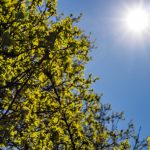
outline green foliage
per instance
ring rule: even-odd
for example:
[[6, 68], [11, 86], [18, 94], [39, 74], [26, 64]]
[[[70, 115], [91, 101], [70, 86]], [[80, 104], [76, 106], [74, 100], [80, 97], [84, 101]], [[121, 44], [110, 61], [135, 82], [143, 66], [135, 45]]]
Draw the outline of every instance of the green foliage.
[[148, 150], [150, 150], [150, 137], [147, 138], [148, 146]]
[[[97, 95], [90, 86], [97, 79], [93, 79], [91, 75], [87, 78], [84, 77], [84, 66], [90, 59], [89, 52], [93, 45], [91, 43], [89, 39], [75, 24], [80, 18], [75, 18], [71, 15], [67, 17], [59, 17], [56, 11], [56, 0], [1, 0], [0, 11], [0, 67], [0, 147], [23, 149], [40, 149], [44, 150], [53, 149], [86, 149], [118, 149], [123, 150], [130, 149], [129, 138], [133, 137], [133, 127], [130, 123], [128, 130], [119, 130], [115, 125], [115, 121], [122, 119], [122, 113], [108, 114], [111, 109], [109, 105], [102, 105], [100, 102], [100, 96]], [[137, 143], [141, 146], [139, 140]]]

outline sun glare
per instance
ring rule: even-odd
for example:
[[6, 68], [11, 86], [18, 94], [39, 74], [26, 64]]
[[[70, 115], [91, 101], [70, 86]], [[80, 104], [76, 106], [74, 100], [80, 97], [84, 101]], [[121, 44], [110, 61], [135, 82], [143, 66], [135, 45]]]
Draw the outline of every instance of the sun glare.
[[126, 14], [125, 21], [125, 23], [129, 31], [137, 33], [141, 33], [147, 30], [149, 26], [149, 22], [150, 18], [148, 17], [150, 17], [147, 11], [142, 8], [138, 7], [140, 8], [136, 7], [138, 8], [131, 9], [130, 8]]

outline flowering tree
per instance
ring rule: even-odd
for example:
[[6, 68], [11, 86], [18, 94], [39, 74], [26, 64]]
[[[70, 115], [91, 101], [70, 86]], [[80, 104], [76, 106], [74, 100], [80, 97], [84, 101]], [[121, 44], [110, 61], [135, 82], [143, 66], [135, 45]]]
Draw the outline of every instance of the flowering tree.
[[134, 131], [132, 123], [126, 130], [119, 130], [116, 123], [122, 119], [122, 113], [116, 113], [110, 114], [110, 105], [104, 105], [100, 103], [100, 96], [97, 95], [90, 86], [97, 79], [93, 79], [91, 73], [87, 79], [84, 75], [84, 65], [90, 60], [89, 51], [93, 46], [89, 38], [75, 25], [79, 18], [76, 18], [71, 15], [67, 17], [59, 17], [56, 11], [56, 0], [1, 0], [0, 11], [0, 147], [8, 149], [16, 148], [19, 149], [41, 149], [45, 150], [52, 149], [56, 150], [59, 149], [90, 149], [115, 149], [126, 150], [132, 147], [129, 142], [130, 138], [136, 139], [134, 149], [142, 148], [146, 145], [145, 141], [140, 142], [137, 136], [132, 135]]

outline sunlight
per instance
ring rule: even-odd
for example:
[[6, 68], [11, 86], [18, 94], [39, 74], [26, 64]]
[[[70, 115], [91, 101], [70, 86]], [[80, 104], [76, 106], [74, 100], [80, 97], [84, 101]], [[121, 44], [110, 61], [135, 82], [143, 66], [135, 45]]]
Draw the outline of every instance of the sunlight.
[[124, 19], [125, 19], [124, 22], [125, 20], [125, 24], [127, 28], [130, 32], [138, 33], [142, 33], [148, 29], [149, 25], [150, 18], [148, 17], [150, 17], [148, 12], [143, 8], [141, 7], [136, 7], [138, 8], [130, 9], [128, 10]]

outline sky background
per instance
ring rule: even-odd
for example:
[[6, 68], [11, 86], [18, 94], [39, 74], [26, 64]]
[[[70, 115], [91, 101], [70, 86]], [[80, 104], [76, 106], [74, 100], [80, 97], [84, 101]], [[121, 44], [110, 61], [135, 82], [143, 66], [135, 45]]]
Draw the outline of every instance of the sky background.
[[58, 12], [64, 12], [66, 16], [71, 13], [77, 16], [81, 13], [84, 13], [79, 24], [78, 24], [87, 34], [91, 32], [92, 33], [91, 40], [97, 39], [95, 44], [98, 48], [91, 53], [93, 59], [86, 67], [86, 73], [91, 73], [95, 76], [99, 76], [100, 80], [93, 86], [97, 93], [103, 93], [102, 102], [112, 104], [113, 111], [123, 111], [125, 114], [126, 120], [124, 123], [127, 125], [128, 120], [133, 120], [137, 128], [142, 127], [141, 136], [144, 137], [150, 135], [150, 69], [150, 31], [147, 30], [146, 32], [139, 36], [129, 32], [122, 21], [126, 12], [126, 8], [138, 5], [142, 1], [144, 6], [150, 13], [150, 1], [128, 0], [65, 0], [58, 0]]

